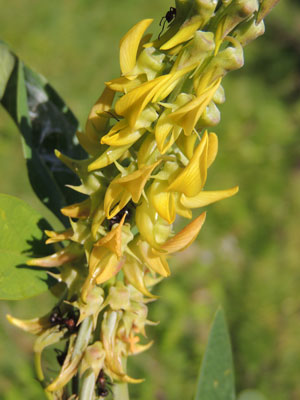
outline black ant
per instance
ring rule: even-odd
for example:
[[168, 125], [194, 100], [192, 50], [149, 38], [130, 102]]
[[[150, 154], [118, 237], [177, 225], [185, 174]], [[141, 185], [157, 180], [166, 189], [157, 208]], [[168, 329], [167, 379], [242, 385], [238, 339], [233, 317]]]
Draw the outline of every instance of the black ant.
[[166, 22], [169, 23], [171, 23], [174, 19], [176, 16], [176, 8], [172, 7], [170, 7], [169, 11], [162, 17], [160, 22], [159, 25], [160, 26], [162, 26], [161, 32], [159, 33], [158, 38], [159, 40], [161, 35], [164, 30]]
[[112, 384], [109, 380], [108, 382], [108, 378], [105, 374], [103, 369], [101, 369], [96, 381], [96, 385], [97, 395], [101, 397], [107, 397], [112, 388], [108, 387], [112, 385]]
[[57, 354], [56, 358], [59, 365], [62, 366], [65, 360], [67, 353], [67, 351], [63, 351], [59, 349], [55, 349], [56, 354]]
[[133, 213], [133, 209], [135, 208], [135, 203], [134, 205], [131, 201], [127, 206], [122, 209], [114, 216], [108, 220], [110, 228], [115, 224], [120, 223], [120, 222], [126, 212], [125, 222], [127, 219], [127, 221], [131, 218]]
[[129, 212], [128, 210], [122, 209], [121, 211], [111, 218], [109, 220], [109, 224], [111, 228], [114, 224], [120, 223], [124, 215], [125, 214], [126, 214], [125, 221], [129, 216], [130, 218]]
[[53, 326], [59, 325], [60, 329], [61, 329], [65, 327], [67, 328], [69, 332], [73, 333], [74, 332], [78, 329], [77, 324], [77, 322], [79, 317], [77, 312], [73, 311], [71, 311], [67, 313], [67, 314], [65, 318], [58, 307], [56, 307], [50, 316], [49, 319], [50, 324]]

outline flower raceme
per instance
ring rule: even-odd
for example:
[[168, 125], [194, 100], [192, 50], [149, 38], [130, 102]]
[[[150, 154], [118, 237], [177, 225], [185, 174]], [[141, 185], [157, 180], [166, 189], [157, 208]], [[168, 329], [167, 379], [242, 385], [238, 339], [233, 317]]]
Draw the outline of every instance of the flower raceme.
[[[63, 232], [46, 231], [48, 238], [47, 243], [54, 243], [58, 251], [49, 257], [31, 259], [28, 264], [47, 268], [60, 267], [60, 274], [51, 274], [59, 281], [65, 283], [67, 290], [62, 296], [59, 305], [62, 314], [78, 309], [77, 329], [73, 332], [65, 326], [53, 326], [49, 321], [50, 314], [27, 322], [9, 316], [10, 322], [39, 336], [35, 346], [38, 376], [45, 386], [49, 383], [44, 377], [40, 357], [44, 348], [63, 339], [68, 338], [68, 349], [59, 374], [46, 388], [48, 393], [60, 393], [68, 382], [76, 374], [92, 373], [96, 384], [98, 375], [104, 373], [114, 382], [140, 382], [126, 374], [125, 360], [128, 356], [145, 350], [152, 344], [139, 344], [140, 339], [146, 336], [145, 325], [154, 323], [147, 319], [147, 303], [156, 299], [150, 289], [162, 279], [170, 275], [167, 259], [172, 253], [186, 249], [196, 238], [205, 220], [205, 211], [193, 220], [193, 211], [234, 195], [239, 187], [212, 191], [204, 190], [208, 171], [218, 153], [218, 139], [216, 134], [208, 130], [220, 121], [218, 106], [226, 99], [220, 82], [228, 72], [243, 67], [243, 46], [264, 32], [263, 18], [274, 2], [251, 0], [177, 0], [176, 5], [176, 16], [165, 33], [155, 40], [145, 33], [153, 21], [149, 19], [141, 20], [120, 41], [120, 60], [121, 76], [106, 83], [106, 87], [90, 113], [83, 132], [77, 132], [79, 143], [91, 155], [87, 160], [77, 161], [68, 158], [57, 151], [56, 155], [79, 176], [82, 185], [71, 188], [86, 195], [85, 201], [62, 208], [61, 212], [70, 219], [70, 228]], [[179, 232], [174, 234], [172, 225], [178, 215], [191, 221]], [[69, 241], [69, 245], [63, 247], [59, 243]]]

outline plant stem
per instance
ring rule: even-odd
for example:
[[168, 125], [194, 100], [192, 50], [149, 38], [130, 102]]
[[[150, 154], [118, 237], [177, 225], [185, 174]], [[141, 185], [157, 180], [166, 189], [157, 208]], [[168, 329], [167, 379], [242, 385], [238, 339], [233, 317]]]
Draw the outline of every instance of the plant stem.
[[[128, 384], [125, 382], [121, 382], [119, 383], [115, 383], [113, 386], [113, 390], [114, 400], [129, 400]], [[124, 357], [122, 360], [122, 365], [124, 369], [124, 371], [126, 371], [127, 359]]]
[[87, 317], [89, 318], [84, 319], [84, 320], [81, 325], [79, 330], [75, 345], [72, 355], [71, 359], [73, 360], [75, 357], [83, 353], [83, 352], [87, 346], [92, 332], [93, 325], [93, 321], [92, 316]]
[[128, 384], [126, 383], [115, 383], [113, 386], [113, 390], [114, 400], [129, 400]]
[[79, 396], [79, 400], [93, 400], [94, 396], [95, 379], [95, 375], [92, 369], [91, 368], [86, 371], [85, 372], [82, 378], [82, 384]]
[[34, 364], [36, 372], [38, 379], [41, 383], [44, 381], [44, 375], [42, 370], [41, 361], [41, 353], [39, 352], [35, 352], [34, 357]]

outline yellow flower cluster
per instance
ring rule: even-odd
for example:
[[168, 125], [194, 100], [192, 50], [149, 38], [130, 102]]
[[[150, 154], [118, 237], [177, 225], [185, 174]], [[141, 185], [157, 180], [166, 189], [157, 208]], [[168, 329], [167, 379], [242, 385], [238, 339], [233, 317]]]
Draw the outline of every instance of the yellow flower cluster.
[[[79, 161], [70, 159], [58, 152], [57, 156], [79, 176], [82, 185], [72, 188], [87, 196], [85, 201], [63, 208], [62, 213], [70, 218], [71, 229], [60, 233], [47, 231], [48, 243], [56, 244], [68, 240], [70, 244], [48, 257], [30, 260], [30, 265], [49, 267], [60, 267], [60, 274], [54, 277], [67, 285], [67, 292], [60, 303], [61, 315], [68, 313], [69, 307], [80, 310], [76, 323], [80, 330], [70, 331], [68, 318], [60, 316], [60, 324], [53, 324], [53, 312], [42, 318], [24, 322], [9, 316], [11, 322], [24, 329], [39, 335], [35, 348], [40, 381], [44, 379], [40, 363], [40, 355], [44, 347], [69, 337], [68, 350], [59, 375], [46, 389], [57, 394], [77, 372], [93, 376], [92, 380], [97, 387], [97, 378], [102, 370], [114, 381], [139, 382], [127, 375], [124, 361], [128, 355], [139, 353], [152, 344], [139, 344], [140, 336], [145, 336], [145, 326], [153, 322], [147, 320], [147, 303], [155, 298], [150, 289], [164, 277], [171, 275], [167, 260], [170, 254], [187, 248], [196, 238], [205, 220], [205, 211], [190, 222], [179, 233], [173, 234], [172, 225], [177, 215], [192, 220], [192, 211], [233, 195], [238, 191], [238, 187], [224, 190], [204, 191], [208, 170], [217, 155], [218, 141], [216, 134], [206, 130], [220, 122], [220, 113], [217, 106], [226, 99], [220, 82], [226, 73], [243, 66], [243, 46], [264, 32], [263, 17], [266, 12], [262, 2], [260, 8], [257, 0], [228, 0], [220, 2], [213, 0], [176, 0], [176, 16], [165, 33], [158, 39], [151, 42], [151, 35], [145, 34], [153, 20], [149, 19], [139, 21], [120, 41], [120, 58], [121, 76], [106, 83], [104, 91], [90, 112], [84, 132], [76, 132], [79, 142], [90, 155], [90, 159]], [[100, 336], [95, 336], [100, 323]]]

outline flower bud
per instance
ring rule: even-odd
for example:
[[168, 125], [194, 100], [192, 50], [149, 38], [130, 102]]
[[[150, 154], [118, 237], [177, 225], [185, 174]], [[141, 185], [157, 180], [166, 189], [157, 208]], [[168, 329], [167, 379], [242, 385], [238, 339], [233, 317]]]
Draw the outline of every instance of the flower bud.
[[254, 17], [251, 20], [243, 22], [243, 23], [239, 25], [235, 31], [233, 36], [240, 42], [242, 46], [246, 46], [249, 43], [254, 40], [258, 37], [264, 34], [265, 30], [264, 22], [262, 21], [261, 20], [258, 24], [256, 21]]

